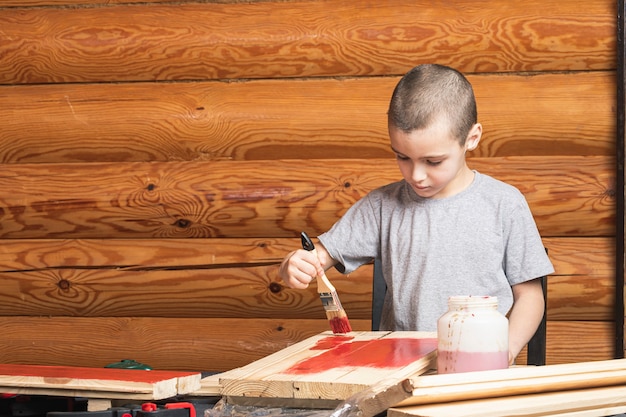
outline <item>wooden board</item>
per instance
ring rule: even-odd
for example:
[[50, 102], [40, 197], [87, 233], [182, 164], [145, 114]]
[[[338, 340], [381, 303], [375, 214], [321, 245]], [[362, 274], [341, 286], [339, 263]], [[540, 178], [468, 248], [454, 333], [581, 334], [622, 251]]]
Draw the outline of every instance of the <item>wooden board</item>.
[[440, 404], [431, 404], [420, 406], [392, 408], [388, 410], [387, 417], [447, 417], [451, 416], [460, 417], [498, 417], [505, 416], [532, 417], [547, 416], [596, 417], [619, 414], [626, 411], [626, 386], [616, 386], [555, 392], [478, 400], [458, 401]]
[[422, 332], [353, 332], [346, 335], [334, 335], [329, 331], [314, 336], [290, 347], [246, 366], [225, 373], [219, 378], [220, 394], [227, 397], [229, 401], [235, 403], [244, 400], [248, 404], [253, 403], [257, 405], [274, 404], [278, 398], [284, 405], [286, 400], [294, 399], [313, 402], [320, 401], [340, 401], [374, 386], [384, 381], [400, 381], [412, 375], [418, 375], [434, 367], [437, 343], [435, 334]]
[[[188, 3], [125, 5], [102, 7], [35, 7], [3, 10], [0, 19], [3, 39], [12, 40], [0, 43], [3, 66], [0, 83], [102, 82], [198, 79], [368, 76], [398, 74], [420, 62], [436, 62], [478, 72], [597, 70], [614, 65], [615, 3], [608, 0], [573, 0], [561, 2], [492, 0], [488, 3], [463, 0], [444, 2], [389, 0], [382, 2], [356, 2], [352, 0], [321, 1], [235, 1], [229, 5], [214, 1]], [[8, 0], [11, 5], [42, 4], [43, 0]], [[64, 0], [64, 4], [107, 3], [111, 1]], [[47, 0], [45, 4], [58, 4], [59, 0]]]
[[614, 360], [582, 362], [578, 363], [540, 366], [524, 366], [490, 371], [455, 374], [430, 375], [411, 377], [404, 386], [413, 388], [412, 395], [395, 405], [403, 406], [439, 403], [464, 400], [469, 400], [551, 392], [580, 389], [586, 389], [626, 384], [626, 359], [614, 359]]
[[[304, 291], [286, 288], [276, 273], [284, 255], [300, 246], [300, 238], [238, 238], [178, 239], [159, 239], [53, 240], [0, 239], [0, 316], [160, 317], [166, 309], [169, 317], [325, 319], [315, 285]], [[556, 271], [549, 279], [548, 320], [613, 320], [613, 305], [615, 297], [614, 238], [545, 238], [544, 242]], [[351, 320], [370, 320], [371, 314], [372, 265], [365, 265], [347, 276], [332, 269], [326, 273], [341, 295], [341, 301]]]
[[[1, 195], [2, 225], [0, 237], [9, 239], [40, 238], [111, 238], [294, 237], [303, 229], [313, 234], [326, 230], [357, 201], [369, 191], [401, 178], [396, 161], [390, 159], [343, 159], [303, 160], [259, 161], [208, 161], [165, 163], [9, 164], [3, 166], [0, 189], [12, 191]], [[469, 167], [514, 185], [525, 195], [542, 236], [615, 236], [615, 161], [613, 157], [597, 156], [519, 157], [470, 158]]]
[[184, 394], [200, 389], [201, 373], [153, 370], [149, 371], [126, 369], [28, 365], [0, 364], [0, 392], [18, 394], [73, 396], [81, 396], [90, 398], [156, 400], [169, 398], [180, 394]]
[[[352, 79], [262, 80], [239, 83], [194, 82], [160, 84], [158, 89], [152, 83], [50, 84], [0, 88], [0, 107], [12, 110], [0, 113], [0, 162], [4, 164], [51, 163], [137, 162], [223, 160], [238, 161], [249, 160], [363, 158], [395, 158], [389, 146], [386, 114], [390, 96], [399, 78], [390, 76]], [[467, 75], [474, 89], [484, 133], [478, 148], [471, 152], [472, 157], [595, 155], [615, 156], [615, 101], [616, 79], [614, 70], [572, 73], [498, 74]], [[204, 172], [210, 176], [210, 165]]]

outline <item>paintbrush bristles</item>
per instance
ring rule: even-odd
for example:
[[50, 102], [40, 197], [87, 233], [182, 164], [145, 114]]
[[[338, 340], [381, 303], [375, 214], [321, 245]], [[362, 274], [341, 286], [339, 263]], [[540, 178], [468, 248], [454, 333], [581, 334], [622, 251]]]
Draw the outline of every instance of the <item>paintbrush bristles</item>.
[[349, 320], [344, 310], [343, 309], [335, 311], [326, 311], [326, 315], [330, 325], [333, 334], [343, 334], [351, 332], [352, 330]]
[[336, 291], [325, 275], [322, 275], [317, 277], [318, 291], [319, 295], [326, 313], [327, 318], [333, 334], [343, 334], [351, 332], [352, 330], [349, 320], [345, 311], [342, 306]]

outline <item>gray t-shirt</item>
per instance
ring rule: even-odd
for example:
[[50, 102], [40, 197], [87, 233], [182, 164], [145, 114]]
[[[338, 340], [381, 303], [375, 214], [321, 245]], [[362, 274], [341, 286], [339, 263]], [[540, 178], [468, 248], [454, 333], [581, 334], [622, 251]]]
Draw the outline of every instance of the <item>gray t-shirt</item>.
[[458, 295], [497, 296], [500, 312], [506, 315], [513, 303], [511, 286], [552, 273], [554, 269], [546, 253], [535, 223], [525, 198], [517, 188], [476, 171], [473, 183], [460, 193], [444, 199], [420, 198], [404, 180], [376, 189], [355, 203], [329, 231], [318, 237], [332, 257], [338, 261], [337, 270], [347, 274], [377, 257], [381, 259], [383, 273], [388, 289], [385, 298], [380, 326], [381, 330], [406, 330], [435, 331], [438, 318], [446, 312], [448, 297]]

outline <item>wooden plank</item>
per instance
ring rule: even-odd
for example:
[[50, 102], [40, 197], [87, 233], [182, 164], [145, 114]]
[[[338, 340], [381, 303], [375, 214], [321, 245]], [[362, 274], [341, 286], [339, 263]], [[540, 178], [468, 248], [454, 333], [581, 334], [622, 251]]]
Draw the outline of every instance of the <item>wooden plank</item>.
[[[328, 321], [324, 319], [242, 319], [220, 318], [166, 318], [46, 317], [0, 316], [0, 363], [100, 367], [124, 359], [133, 359], [157, 369], [224, 372], [251, 363], [316, 334], [329, 330]], [[614, 326], [611, 322], [549, 322], [547, 341], [547, 364], [569, 363], [613, 359]], [[370, 320], [350, 319], [354, 331], [370, 331]], [[518, 363], [526, 362], [518, 358]]]
[[[546, 362], [549, 365], [561, 363], [570, 363], [612, 359], [614, 358], [614, 354], [611, 342], [614, 340], [615, 331], [613, 322], [571, 321], [548, 321], [547, 325]], [[518, 357], [518, 363], [525, 364]], [[592, 340], [597, 337], [600, 340]]]
[[[242, 237], [292, 237], [307, 229], [312, 235], [327, 230], [352, 204], [372, 189], [401, 178], [396, 163], [393, 159], [369, 159], [365, 160], [308, 160], [304, 167], [301, 160], [276, 161], [269, 166], [265, 161], [227, 161], [171, 163], [113, 163], [6, 165], [0, 178], [0, 188], [12, 191], [0, 196], [2, 226], [1, 238], [69, 238]], [[471, 167], [517, 186], [525, 194], [543, 236], [614, 236], [614, 160], [609, 157], [546, 157], [472, 158]]]
[[[586, 321], [582, 318], [577, 321], [547, 321], [546, 354], [546, 364], [551, 365], [565, 363], [572, 363], [613, 359], [614, 355], [613, 343], [615, 338], [615, 327], [613, 321]], [[525, 346], [516, 359], [517, 364], [526, 364], [527, 358], [527, 350]], [[601, 339], [602, 343], [596, 343]]]
[[626, 387], [622, 386], [606, 387], [524, 395], [490, 399], [452, 402], [448, 404], [438, 404], [418, 406], [393, 408], [389, 409], [387, 415], [391, 417], [407, 417], [411, 416], [428, 417], [446, 417], [450, 416], [463, 417], [498, 417], [509, 415], [524, 417], [552, 416], [591, 417], [612, 415], [626, 410]]
[[[278, 264], [288, 252], [300, 247], [300, 238], [212, 238], [200, 239], [10, 240], [0, 240], [0, 316], [96, 316], [179, 317], [202, 317], [320, 319], [325, 317], [314, 286], [305, 291], [285, 288], [277, 274]], [[615, 289], [613, 263], [615, 241], [611, 238], [545, 238], [544, 242], [554, 263], [556, 273], [549, 278], [548, 295], [548, 320], [612, 320]], [[328, 272], [351, 319], [370, 320], [371, 314], [372, 265], [366, 265], [346, 276], [331, 268]]]
[[621, 385], [626, 381], [626, 369], [623, 361], [612, 360], [562, 365], [553, 365], [534, 367], [515, 367], [503, 370], [442, 375], [431, 373], [410, 377], [400, 382], [388, 382], [367, 393], [364, 391], [348, 399], [342, 407], [343, 411], [348, 410], [352, 415], [375, 416], [391, 407], [398, 408], [417, 405], [428, 405], [458, 401], [499, 398], [540, 393]]
[[[155, 318], [129, 317], [125, 318], [35, 317], [14, 316], [0, 318], [0, 363], [63, 366], [100, 367], [125, 359], [132, 359], [150, 366], [154, 369], [220, 372], [240, 367], [269, 355], [316, 334], [329, 330], [328, 320], [285, 319], [173, 318], [162, 317]], [[370, 322], [363, 320], [350, 320], [354, 331], [366, 331], [370, 329]]]
[[44, 366], [16, 364], [0, 364], [0, 391], [16, 394], [31, 394], [73, 397], [82, 396], [92, 398], [151, 400], [161, 400], [196, 391], [200, 388], [200, 373], [156, 370], [148, 371], [141, 371], [125, 369], [77, 367], [73, 366]]
[[435, 62], [457, 66], [467, 72], [595, 70], [613, 69], [615, 52], [615, 3], [609, 0], [554, 2], [549, 4], [536, 0], [513, 4], [507, 0], [491, 0], [488, 7], [479, 7], [471, 0], [450, 3], [411, 2], [400, 0], [362, 4], [346, 0], [310, 2], [268, 2], [225, 4], [206, 3], [64, 8], [5, 9], [0, 17], [4, 37], [13, 41], [0, 44], [0, 52], [6, 64], [0, 76], [0, 84], [216, 79], [386, 75], [400, 74], [419, 62]]
[[[85, 269], [108, 268], [137, 270], [204, 269], [235, 267], [252, 267], [281, 262], [286, 253], [301, 247], [300, 237], [276, 238], [265, 237], [261, 238], [210, 238], [184, 239], [170, 238], [138, 239], [0, 239], [0, 272], [23, 272], [45, 269], [76, 268]], [[544, 237], [543, 241], [555, 269], [554, 276], [609, 277], [613, 274], [613, 252], [616, 239], [609, 237]]]
[[[7, 290], [0, 293], [0, 315], [63, 315], [93, 317], [103, 316], [184, 317], [282, 318], [294, 319], [301, 318], [320, 319], [326, 317], [314, 284], [304, 291], [286, 288], [278, 276], [278, 265], [270, 267], [237, 267], [209, 270], [127, 271], [110, 268], [99, 270], [84, 270], [72, 268], [48, 271], [15, 273], [0, 273], [0, 285]], [[339, 279], [333, 281], [350, 318], [359, 319], [371, 319], [371, 293], [372, 269], [369, 265], [359, 273], [346, 277], [336, 273]]]
[[549, 276], [547, 302], [548, 320], [593, 320], [614, 321], [615, 285], [615, 239], [572, 239], [544, 238], [544, 243], [555, 268], [555, 274]]
[[385, 381], [399, 381], [411, 375], [420, 374], [433, 367], [436, 356], [436, 338], [433, 333], [415, 332], [357, 332], [344, 336], [337, 336], [328, 331], [320, 337], [316, 336], [301, 342], [286, 351], [280, 351], [263, 360], [249, 364], [220, 378], [221, 394], [227, 397], [230, 402], [235, 402], [238, 397], [254, 398], [260, 406], [267, 398], [318, 400], [343, 400], [366, 389]]
[[[250, 160], [318, 158], [393, 158], [388, 141], [386, 114], [389, 99], [398, 77], [356, 79], [263, 80], [235, 83], [204, 82], [152, 84], [137, 83], [107, 84], [74, 84], [0, 87], [0, 108], [11, 109], [0, 114], [0, 160], [3, 164], [18, 163], [176, 161], [195, 160]], [[477, 157], [500, 156], [614, 155], [616, 130], [614, 110], [616, 83], [614, 71], [503, 75], [499, 74], [469, 75], [477, 98], [480, 120], [484, 126], [484, 135], [480, 145], [471, 155]]]
[[[38, 7], [82, 5], [94, 5], [94, 0], [2, 0], [2, 7]], [[146, 0], [99, 0], [98, 4], [106, 5], [125, 4], [146, 3]], [[239, 0], [211, 0], [214, 2], [229, 3], [236, 2]], [[162, 3], [172, 1], [170, 0], [150, 0], [150, 3]], [[191, 2], [194, 0], [179, 0], [179, 3], [187, 2]], [[250, 0], [253, 1], [263, 1], [261, 0]]]
[[461, 374], [432, 375], [414, 376], [409, 378], [405, 386], [412, 386], [412, 394], [394, 406], [398, 407], [466, 400], [482, 399], [578, 389], [583, 389], [619, 385], [623, 385], [626, 381], [626, 363], [624, 359], [541, 366], [520, 367], [491, 371]]

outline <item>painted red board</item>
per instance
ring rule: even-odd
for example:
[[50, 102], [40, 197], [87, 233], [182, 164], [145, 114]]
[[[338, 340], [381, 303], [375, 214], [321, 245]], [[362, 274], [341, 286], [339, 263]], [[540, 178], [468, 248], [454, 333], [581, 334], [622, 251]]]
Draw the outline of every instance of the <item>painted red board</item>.
[[437, 345], [436, 334], [421, 332], [353, 332], [343, 335], [335, 335], [328, 331], [298, 343], [267, 357], [235, 370], [224, 373], [219, 379], [220, 393], [231, 398], [248, 398], [254, 397], [258, 400], [265, 398], [320, 400], [343, 400], [354, 394], [384, 381], [398, 381], [424, 372], [433, 368], [436, 357]]
[[348, 367], [355, 368], [401, 368], [421, 359], [437, 348], [437, 339], [433, 338], [424, 339], [402, 338], [378, 339], [366, 341], [352, 341], [350, 337], [327, 337], [317, 342], [310, 350], [325, 350], [321, 354], [303, 360], [283, 372], [289, 374], [312, 374], [336, 368]]
[[56, 379], [91, 379], [136, 382], [155, 383], [164, 380], [182, 377], [198, 375], [198, 372], [165, 371], [163, 370], [137, 370], [113, 368], [101, 368], [58, 366], [30, 365], [8, 364], [0, 364], [0, 375], [11, 376], [29, 376]]

